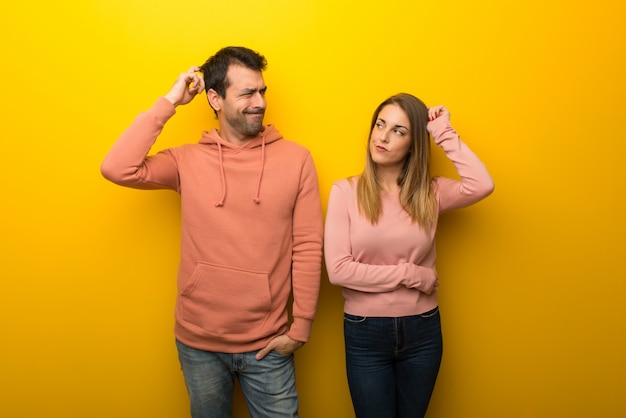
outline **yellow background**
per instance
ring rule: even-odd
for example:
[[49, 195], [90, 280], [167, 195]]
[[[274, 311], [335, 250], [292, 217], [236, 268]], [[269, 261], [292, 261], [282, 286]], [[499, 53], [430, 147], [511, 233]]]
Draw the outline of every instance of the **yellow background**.
[[[318, 169], [324, 209], [332, 181], [361, 171], [371, 111], [386, 97], [400, 91], [412, 92], [430, 105], [444, 103], [451, 111], [453, 124], [491, 171], [497, 191], [483, 203], [443, 217], [438, 240], [445, 355], [428, 417], [618, 417], [626, 415], [626, 375], [625, 150], [626, 5], [622, 0], [567, 1], [373, 1], [309, 0], [297, 1], [34, 0], [2, 3], [1, 12], [2, 65], [0, 176], [3, 197], [0, 224], [0, 315], [2, 319], [0, 354], [0, 415], [7, 418], [30, 417], [186, 417], [189, 404], [176, 356], [172, 330], [179, 237], [178, 196], [171, 191], [145, 192], [121, 188], [105, 181], [98, 171], [102, 158], [125, 127], [171, 87], [178, 74], [227, 45], [246, 45], [267, 56], [268, 122], [275, 123], [285, 136], [311, 148]], [[311, 342], [297, 353], [297, 374], [302, 418], [353, 417], [344, 373], [341, 294], [325, 276]], [[157, 149], [198, 140], [200, 131], [216, 125], [205, 100], [199, 99], [177, 113], [157, 143]], [[442, 153], [434, 152], [436, 174], [455, 175]], [[248, 416], [240, 392], [235, 395], [236, 418]]]

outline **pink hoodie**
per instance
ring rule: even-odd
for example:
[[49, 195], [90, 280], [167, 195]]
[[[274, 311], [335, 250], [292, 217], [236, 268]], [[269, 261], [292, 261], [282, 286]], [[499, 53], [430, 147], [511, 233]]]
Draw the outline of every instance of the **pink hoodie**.
[[[322, 218], [317, 177], [310, 151], [297, 144], [283, 139], [275, 127], [270, 125], [256, 138], [239, 147], [221, 139], [216, 130], [204, 132], [199, 144], [188, 144], [165, 150], [151, 156], [146, 156], [167, 122], [175, 113], [175, 109], [169, 101], [161, 97], [150, 110], [141, 114], [116, 142], [102, 164], [101, 170], [104, 177], [119, 185], [144, 189], [173, 189], [181, 194], [182, 220], [181, 258], [179, 267], [175, 333], [177, 338], [186, 345], [209, 351], [236, 353], [260, 349], [276, 336], [287, 333], [292, 339], [304, 342], [308, 340], [315, 312], [319, 290], [322, 250]], [[289, 325], [287, 302], [293, 289], [293, 324]]]

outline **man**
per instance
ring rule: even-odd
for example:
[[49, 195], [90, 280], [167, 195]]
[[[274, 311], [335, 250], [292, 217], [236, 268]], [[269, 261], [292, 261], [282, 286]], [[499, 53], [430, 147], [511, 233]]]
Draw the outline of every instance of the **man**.
[[[101, 170], [104, 177], [117, 184], [142, 189], [173, 189], [181, 194], [182, 218], [181, 258], [178, 275], [175, 334], [179, 357], [190, 398], [192, 417], [230, 417], [234, 379], [238, 378], [252, 417], [297, 417], [298, 402], [295, 383], [293, 352], [308, 340], [319, 293], [322, 246], [322, 219], [317, 176], [311, 155], [304, 147], [284, 139], [273, 125], [263, 125], [266, 87], [262, 73], [266, 66], [265, 58], [252, 50], [241, 47], [228, 47], [219, 51], [204, 64], [180, 75], [171, 90], [147, 111], [140, 114], [114, 145], [102, 164]], [[198, 144], [188, 144], [164, 150], [152, 156], [147, 155], [167, 121], [176, 113], [176, 108], [189, 102], [204, 90], [220, 126], [203, 134]], [[287, 307], [290, 294], [293, 298], [291, 325]]]

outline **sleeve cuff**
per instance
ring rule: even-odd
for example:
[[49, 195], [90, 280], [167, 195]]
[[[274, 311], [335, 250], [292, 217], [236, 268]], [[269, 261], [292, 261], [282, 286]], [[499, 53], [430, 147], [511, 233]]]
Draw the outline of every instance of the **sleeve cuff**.
[[293, 340], [305, 343], [308, 341], [310, 334], [312, 326], [312, 320], [307, 319], [303, 318], [295, 317], [290, 329], [287, 334]]
[[159, 119], [166, 121], [173, 116], [176, 112], [174, 105], [168, 100], [164, 97], [159, 97], [149, 110], [150, 113], [152, 113]]
[[456, 132], [454, 128], [450, 125], [449, 119], [445, 118], [438, 118], [428, 123], [427, 128], [431, 134], [435, 143], [438, 145], [442, 143], [444, 140], [453, 138], [456, 136]]

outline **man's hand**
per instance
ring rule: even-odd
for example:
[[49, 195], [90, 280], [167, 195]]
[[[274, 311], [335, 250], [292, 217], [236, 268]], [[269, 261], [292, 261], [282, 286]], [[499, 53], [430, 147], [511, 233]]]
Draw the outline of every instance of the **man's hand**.
[[267, 346], [259, 351], [256, 356], [256, 359], [259, 360], [263, 359], [270, 351], [275, 351], [283, 355], [288, 355], [292, 353], [299, 348], [305, 343], [296, 341], [292, 339], [286, 335], [282, 335], [275, 338], [269, 342]]
[[184, 105], [190, 102], [196, 95], [201, 93], [204, 89], [204, 81], [203, 76], [197, 73], [201, 68], [197, 66], [195, 66], [190, 68], [187, 72], [180, 75], [171, 89], [164, 97], [170, 101], [175, 107], [179, 105]]

